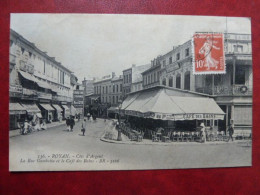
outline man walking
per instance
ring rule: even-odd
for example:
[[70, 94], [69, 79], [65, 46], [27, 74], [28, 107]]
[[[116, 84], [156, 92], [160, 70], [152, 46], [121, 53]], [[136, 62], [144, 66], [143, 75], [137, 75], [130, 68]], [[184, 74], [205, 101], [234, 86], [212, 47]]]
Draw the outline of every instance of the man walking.
[[85, 136], [86, 126], [87, 126], [86, 119], [84, 119], [82, 123], [82, 129], [81, 130], [83, 134], [83, 136]]
[[73, 126], [74, 128], [75, 122], [74, 117], [72, 115], [70, 122], [70, 130], [73, 131]]
[[231, 139], [233, 143], [233, 137], [234, 129], [232, 124], [230, 124], [228, 131], [229, 134], [228, 143], [230, 139]]

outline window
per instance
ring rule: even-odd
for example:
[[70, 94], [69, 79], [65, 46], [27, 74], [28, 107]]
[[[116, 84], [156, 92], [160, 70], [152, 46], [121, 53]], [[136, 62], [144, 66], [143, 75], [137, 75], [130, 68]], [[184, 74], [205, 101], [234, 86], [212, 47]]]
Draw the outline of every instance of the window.
[[122, 92], [122, 84], [120, 84], [120, 92]]
[[243, 46], [241, 45], [234, 45], [234, 52], [242, 53], [243, 51]]
[[115, 102], [115, 97], [113, 96], [112, 100], [113, 98], [113, 105]]
[[148, 75], [148, 84], [150, 84], [151, 80], [150, 79], [150, 75]]
[[44, 75], [45, 73], [45, 61], [43, 61], [44, 63]]
[[162, 85], [166, 86], [166, 78], [164, 78], [162, 82]]
[[173, 87], [173, 78], [171, 76], [169, 79], [169, 87]]
[[23, 48], [21, 48], [22, 54], [24, 53], [25, 49]]
[[169, 60], [169, 64], [172, 64], [172, 57], [170, 57]]
[[184, 89], [186, 90], [190, 90], [190, 73], [188, 70], [185, 74], [184, 83]]
[[156, 82], [156, 72], [154, 72], [154, 82]]
[[151, 83], [153, 83], [153, 74], [151, 74]]
[[108, 92], [108, 86], [106, 86], [106, 95]]
[[126, 75], [126, 83], [128, 83], [128, 75]]
[[177, 53], [176, 58], [176, 60], [180, 60], [180, 53]]
[[132, 75], [130, 73], [129, 78], [129, 83], [133, 82], [132, 81], [132, 76], [131, 78]]
[[113, 85], [113, 93], [115, 93], [115, 85]]
[[116, 103], [118, 103], [118, 96], [116, 96]]
[[105, 93], [105, 89], [103, 85], [103, 95]]
[[166, 65], [166, 60], [163, 60], [163, 67], [167, 66]]
[[157, 81], [159, 81], [160, 75], [159, 74], [159, 70], [157, 73]]
[[180, 90], [181, 86], [181, 76], [179, 73], [176, 77], [176, 88], [179, 88]]
[[185, 50], [185, 56], [189, 56], [189, 48], [188, 48], [186, 49]]
[[235, 84], [240, 84], [244, 85], [245, 83], [245, 73], [246, 71], [244, 66], [236, 66], [235, 80]]
[[118, 92], [118, 88], [119, 89], [117, 84], [116, 87], [116, 92]]

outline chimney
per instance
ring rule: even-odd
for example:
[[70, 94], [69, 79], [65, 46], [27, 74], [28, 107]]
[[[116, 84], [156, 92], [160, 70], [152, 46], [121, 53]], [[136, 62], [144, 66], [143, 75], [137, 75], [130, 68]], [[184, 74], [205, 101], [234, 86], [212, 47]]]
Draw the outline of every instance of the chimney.
[[115, 76], [115, 72], [112, 72], [112, 78], [116, 77]]

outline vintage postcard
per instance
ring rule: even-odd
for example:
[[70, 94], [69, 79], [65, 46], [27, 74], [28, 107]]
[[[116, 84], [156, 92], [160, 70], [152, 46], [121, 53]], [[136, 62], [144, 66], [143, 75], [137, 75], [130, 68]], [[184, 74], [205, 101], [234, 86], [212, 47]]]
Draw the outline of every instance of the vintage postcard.
[[11, 15], [10, 34], [10, 55], [9, 64], [10, 68], [9, 93], [10, 97], [9, 108], [9, 171], [62, 171], [85, 170], [125, 170], [170, 169], [252, 166], [252, 100], [253, 82], [251, 26], [250, 18], [232, 17], [155, 15], [77, 14], [15, 14]]

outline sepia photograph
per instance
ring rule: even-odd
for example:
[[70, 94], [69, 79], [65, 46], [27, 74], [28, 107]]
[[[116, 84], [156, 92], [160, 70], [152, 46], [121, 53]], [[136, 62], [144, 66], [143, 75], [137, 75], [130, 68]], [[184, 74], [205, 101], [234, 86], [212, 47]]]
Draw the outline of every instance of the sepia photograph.
[[229, 17], [174, 15], [96, 14], [31, 14], [11, 13], [10, 19], [9, 78], [9, 171], [15, 172], [24, 171], [71, 171], [181, 169], [233, 167], [245, 167], [252, 166], [252, 103], [253, 82], [251, 26], [251, 19], [244, 17]]

